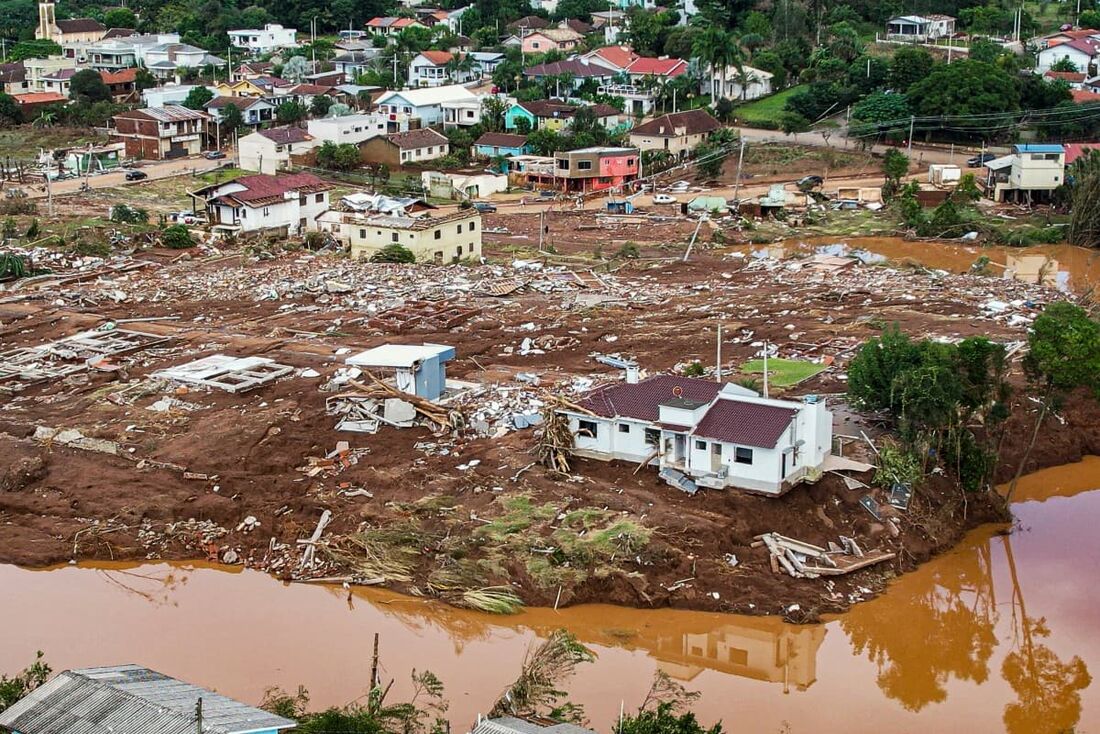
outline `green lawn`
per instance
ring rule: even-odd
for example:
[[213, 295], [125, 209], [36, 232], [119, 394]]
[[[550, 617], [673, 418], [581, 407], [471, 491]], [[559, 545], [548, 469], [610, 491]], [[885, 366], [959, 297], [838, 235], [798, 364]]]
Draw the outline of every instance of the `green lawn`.
[[[825, 370], [827, 365], [804, 361], [775, 358], [768, 360], [769, 386], [778, 387], [788, 387], [799, 383]], [[750, 375], [763, 375], [763, 360], [757, 360], [747, 361], [741, 365], [741, 372]]]
[[807, 85], [798, 85], [775, 94], [746, 104], [737, 108], [734, 113], [738, 120], [748, 125], [759, 124], [767, 124], [771, 126], [778, 126], [779, 119], [789, 98], [807, 89]]

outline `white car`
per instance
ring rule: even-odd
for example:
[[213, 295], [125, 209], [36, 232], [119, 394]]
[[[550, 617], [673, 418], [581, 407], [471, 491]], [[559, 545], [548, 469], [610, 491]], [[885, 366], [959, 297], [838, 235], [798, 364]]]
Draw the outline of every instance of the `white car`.
[[654, 204], [672, 204], [677, 202], [676, 197], [668, 194], [659, 193], [654, 195], [653, 200]]

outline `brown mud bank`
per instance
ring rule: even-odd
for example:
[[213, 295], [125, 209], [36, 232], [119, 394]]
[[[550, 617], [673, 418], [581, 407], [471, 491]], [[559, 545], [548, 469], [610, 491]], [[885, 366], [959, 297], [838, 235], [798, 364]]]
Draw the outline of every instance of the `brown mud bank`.
[[[336, 515], [329, 534], [353, 533], [362, 522], [374, 528], [401, 528], [411, 535], [399, 549], [409, 560], [386, 586], [413, 595], [441, 595], [440, 568], [468, 569], [459, 559], [475, 560], [484, 573], [467, 585], [510, 585], [528, 606], [604, 603], [644, 608], [663, 607], [748, 614], [777, 614], [797, 622], [809, 622], [879, 594], [893, 578], [952, 548], [968, 531], [984, 523], [1004, 521], [995, 502], [985, 496], [964, 496], [948, 478], [935, 474], [917, 491], [907, 512], [891, 511], [900, 532], [871, 516], [858, 502], [863, 490], [851, 491], [834, 475], [775, 499], [711, 490], [691, 498], [628, 466], [581, 460], [573, 471], [586, 482], [559, 481], [536, 466], [523, 473], [521, 490], [491, 486], [529, 462], [527, 436], [515, 433], [465, 452], [454, 460], [479, 465], [459, 476], [442, 476], [421, 458], [414, 444], [432, 439], [428, 431], [393, 432], [381, 447], [374, 443], [367, 468], [362, 461], [343, 473], [341, 485], [371, 487], [373, 498], [344, 498], [335, 493], [307, 495], [295, 471], [290, 448], [306, 438], [312, 428], [303, 417], [292, 431], [267, 432], [257, 443], [268, 444], [262, 468], [249, 459], [259, 447], [238, 445], [244, 425], [199, 425], [183, 438], [193, 461], [201, 458], [212, 481], [187, 480], [153, 464], [136, 469], [132, 459], [31, 443], [26, 425], [5, 424], [0, 439], [3, 471], [0, 475], [0, 562], [37, 567], [76, 560], [219, 560], [230, 549], [242, 564], [289, 578], [292, 566], [274, 568], [272, 549], [308, 536], [322, 510], [331, 507]], [[598, 511], [629, 519], [650, 530], [649, 540], [628, 559], [602, 558], [585, 571], [539, 567], [511, 541], [483, 530], [509, 523], [530, 523], [522, 542], [556, 539], [554, 522], [571, 513]], [[894, 552], [895, 559], [849, 575], [822, 579], [796, 579], [772, 571], [765, 548], [752, 548], [754, 535], [773, 531], [822, 546], [843, 536], [856, 538], [864, 548]], [[1100, 452], [1100, 405], [1083, 394], [1073, 396], [1043, 429], [1026, 471], [1066, 464]], [[1017, 398], [997, 480], [1008, 481], [1024, 449], [1034, 416], [1032, 403]], [[284, 384], [258, 402], [275, 406], [291, 399], [292, 387]], [[313, 413], [304, 394], [301, 402], [277, 408], [304, 416]], [[239, 527], [246, 514], [260, 523], [254, 530]], [[339, 563], [331, 564], [325, 575], [346, 573]]]

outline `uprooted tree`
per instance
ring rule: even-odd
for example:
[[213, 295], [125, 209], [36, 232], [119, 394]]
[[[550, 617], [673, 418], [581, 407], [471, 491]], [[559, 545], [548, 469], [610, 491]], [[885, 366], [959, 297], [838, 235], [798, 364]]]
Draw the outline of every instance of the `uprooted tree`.
[[562, 683], [573, 675], [577, 666], [595, 660], [595, 654], [578, 641], [572, 633], [559, 628], [536, 648], [528, 651], [519, 676], [500, 697], [490, 712], [490, 717], [506, 716], [547, 715], [558, 720], [583, 721], [583, 710], [577, 705], [560, 703], [566, 694], [558, 688]]

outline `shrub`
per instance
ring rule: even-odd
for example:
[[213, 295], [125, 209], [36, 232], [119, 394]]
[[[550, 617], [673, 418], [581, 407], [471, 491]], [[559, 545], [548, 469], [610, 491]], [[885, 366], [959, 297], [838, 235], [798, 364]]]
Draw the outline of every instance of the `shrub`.
[[187, 249], [197, 245], [187, 228], [183, 225], [176, 224], [168, 227], [163, 230], [161, 238], [163, 245], [170, 249]]
[[110, 220], [117, 223], [136, 224], [143, 224], [148, 222], [149, 218], [148, 212], [144, 209], [131, 207], [125, 204], [117, 204], [112, 207], [110, 211]]
[[370, 258], [370, 262], [379, 263], [401, 263], [408, 264], [415, 263], [416, 259], [414, 253], [404, 246], [395, 243], [386, 246], [374, 254]]
[[615, 254], [616, 259], [636, 259], [640, 257], [640, 251], [636, 243], [628, 242], [621, 246], [619, 250]]
[[698, 361], [694, 361], [688, 365], [683, 370], [683, 375], [691, 377], [702, 377], [705, 373], [705, 368], [702, 363]]
[[111, 254], [110, 246], [106, 242], [79, 241], [73, 246], [73, 250], [76, 254], [87, 257], [109, 258]]

